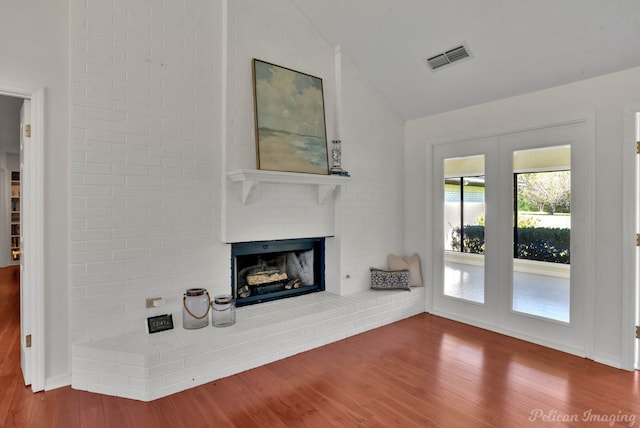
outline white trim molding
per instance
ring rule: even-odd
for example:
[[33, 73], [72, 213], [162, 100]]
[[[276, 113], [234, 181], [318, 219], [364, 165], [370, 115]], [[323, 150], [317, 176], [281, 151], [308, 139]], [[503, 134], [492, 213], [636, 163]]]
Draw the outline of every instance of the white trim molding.
[[622, 323], [622, 331], [621, 368], [628, 370], [640, 369], [640, 359], [637, 348], [635, 336], [635, 325], [639, 322], [637, 313], [639, 303], [637, 269], [637, 250], [635, 236], [638, 231], [638, 190], [637, 185], [638, 177], [638, 156], [636, 146], [636, 114], [640, 112], [640, 104], [624, 106], [623, 115], [622, 170], [622, 279], [623, 284], [622, 289], [623, 294], [621, 311]]

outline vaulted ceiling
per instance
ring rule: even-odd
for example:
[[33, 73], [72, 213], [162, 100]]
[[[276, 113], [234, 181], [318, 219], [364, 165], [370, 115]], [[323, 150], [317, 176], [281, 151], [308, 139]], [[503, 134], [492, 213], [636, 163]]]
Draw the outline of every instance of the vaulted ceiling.
[[[329, 43], [340, 48], [404, 119], [408, 120], [560, 85], [634, 67], [640, 66], [640, 1], [634, 0], [291, 0]], [[426, 59], [460, 45], [466, 46], [472, 57], [432, 71], [426, 64]]]

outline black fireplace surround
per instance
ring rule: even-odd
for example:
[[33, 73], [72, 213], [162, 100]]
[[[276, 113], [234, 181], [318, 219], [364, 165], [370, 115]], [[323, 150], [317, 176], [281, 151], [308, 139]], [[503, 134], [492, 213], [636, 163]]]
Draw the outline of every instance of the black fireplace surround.
[[245, 242], [231, 244], [231, 292], [235, 299], [238, 307], [325, 290], [325, 238], [301, 238], [295, 239]]

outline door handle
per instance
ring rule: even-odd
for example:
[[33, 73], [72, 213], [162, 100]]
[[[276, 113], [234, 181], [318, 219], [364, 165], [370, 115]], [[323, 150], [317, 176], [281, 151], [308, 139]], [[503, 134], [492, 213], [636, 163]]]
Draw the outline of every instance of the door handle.
[[11, 251], [12, 259], [14, 260], [18, 260], [22, 254], [22, 249], [20, 248], [16, 249]]

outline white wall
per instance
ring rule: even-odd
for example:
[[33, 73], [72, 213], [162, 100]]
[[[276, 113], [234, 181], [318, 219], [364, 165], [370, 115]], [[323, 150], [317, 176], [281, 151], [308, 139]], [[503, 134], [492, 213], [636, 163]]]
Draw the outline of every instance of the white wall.
[[[71, 333], [73, 343], [144, 330], [144, 318], [159, 312], [173, 311], [175, 320], [180, 320], [181, 296], [188, 287], [205, 287], [213, 294], [228, 292], [230, 285], [230, 250], [223, 240], [237, 240], [250, 230], [257, 240], [315, 235], [305, 227], [320, 225], [333, 232], [336, 212], [341, 211], [340, 232], [327, 245], [332, 254], [342, 254], [342, 259], [330, 255], [333, 280], [340, 277], [341, 262], [353, 277], [342, 294], [368, 288], [368, 266], [384, 264], [387, 252], [402, 249], [402, 197], [399, 190], [402, 176], [402, 122], [348, 61], [344, 66], [345, 142], [344, 164], [354, 175], [352, 187], [320, 207], [312, 189], [302, 186], [266, 187], [259, 202], [242, 206], [237, 187], [226, 178], [226, 171], [241, 168], [255, 168], [255, 151], [251, 59], [258, 58], [321, 77], [324, 83], [328, 138], [332, 139], [335, 102], [334, 49], [322, 39], [289, 0], [175, 1], [169, 0], [150, 3], [71, 3], [71, 204]], [[145, 297], [163, 296], [169, 305], [161, 309], [144, 309]], [[284, 201], [270, 198], [276, 194], [284, 197]]]
[[[256, 1], [252, 0], [228, 0], [228, 29], [227, 82], [225, 167], [227, 171], [238, 169], [256, 169], [256, 160], [252, 68], [252, 59], [255, 58], [321, 78], [323, 82], [327, 136], [328, 141], [335, 137], [334, 128], [335, 85], [333, 48], [311, 28], [308, 22], [292, 4], [289, 0]], [[240, 198], [240, 185], [228, 181], [227, 190], [224, 231], [226, 242], [324, 236], [334, 235], [333, 198], [329, 198], [325, 204], [319, 204], [311, 186], [272, 184], [261, 185], [252, 203], [243, 205]]]
[[[74, 343], [108, 336], [144, 331], [146, 316], [180, 307], [183, 290], [193, 287], [213, 288], [217, 281], [229, 278], [214, 268], [229, 265], [219, 261], [225, 257], [219, 241], [219, 147], [220, 116], [214, 113], [221, 93], [216, 77], [220, 72], [220, 2], [190, 0], [182, 2], [168, 0], [156, 2], [71, 2], [71, 82], [71, 158], [71, 336]], [[160, 310], [145, 310], [145, 298], [163, 296], [168, 306]]]
[[[431, 232], [428, 227], [430, 208], [425, 173], [430, 168], [426, 163], [425, 143], [429, 140], [447, 137], [471, 135], [498, 129], [510, 128], [519, 125], [548, 122], [554, 119], [562, 119], [586, 112], [595, 112], [596, 168], [593, 172], [596, 176], [596, 248], [593, 263], [596, 267], [595, 292], [596, 309], [594, 314], [586, 315], [595, 321], [594, 344], [594, 359], [618, 366], [622, 360], [622, 321], [621, 317], [622, 299], [622, 181], [623, 135], [622, 122], [624, 106], [640, 100], [640, 68], [629, 70], [520, 96], [411, 121], [405, 125], [405, 155], [406, 174], [405, 183], [405, 236], [407, 249], [422, 249], [429, 260]], [[631, 140], [625, 144], [635, 144]]]
[[370, 280], [369, 267], [387, 267], [386, 257], [390, 252], [403, 256], [403, 210], [404, 196], [402, 191], [404, 162], [402, 156], [402, 143], [404, 136], [404, 122], [353, 65], [347, 56], [343, 54], [341, 62], [342, 112], [340, 122], [343, 155], [342, 164], [352, 175], [352, 182], [341, 191], [338, 212], [341, 249], [341, 291], [345, 294], [368, 288]]
[[20, 169], [20, 156], [16, 154], [11, 154], [7, 153], [5, 154], [6, 158], [6, 165], [7, 171], [19, 171]]
[[45, 349], [46, 353], [45, 376], [48, 382], [54, 378], [68, 375], [70, 368], [70, 354], [68, 336], [68, 181], [69, 138], [68, 125], [68, 70], [69, 66], [68, 47], [68, 0], [43, 1], [30, 0], [18, 2], [4, 2], [0, 16], [0, 51], [1, 55], [0, 78], [0, 87], [34, 89], [45, 88], [45, 163], [44, 168], [45, 222], [44, 227], [45, 262], [44, 282], [46, 307], [45, 320]]
[[20, 118], [20, 112], [23, 101], [21, 98], [18, 98], [0, 95], [0, 152], [19, 153], [19, 142], [20, 134], [19, 130]]

